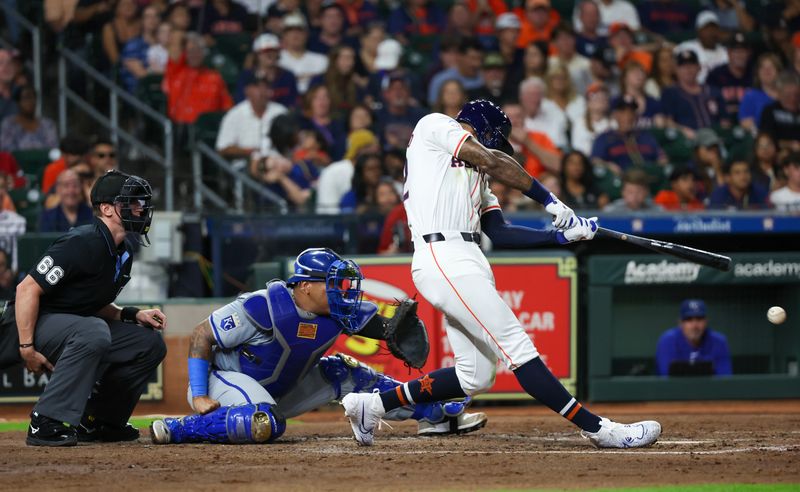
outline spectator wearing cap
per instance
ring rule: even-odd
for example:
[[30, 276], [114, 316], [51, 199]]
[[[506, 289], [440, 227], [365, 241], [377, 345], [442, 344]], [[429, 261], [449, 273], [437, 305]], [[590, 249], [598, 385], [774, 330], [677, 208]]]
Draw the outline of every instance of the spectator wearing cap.
[[713, 374], [719, 376], [732, 375], [731, 358], [726, 336], [708, 327], [706, 302], [699, 299], [685, 299], [680, 306], [680, 317], [678, 325], [669, 329], [662, 334], [658, 341], [656, 353], [656, 366], [657, 374], [661, 376], [670, 376], [670, 367], [674, 362], [693, 364], [704, 362], [711, 362], [713, 369]]
[[517, 39], [519, 35], [521, 27], [521, 23], [518, 16], [512, 12], [506, 12], [497, 16], [495, 23], [495, 30], [497, 41], [497, 51], [501, 56], [507, 69], [512, 67], [521, 63], [523, 50], [517, 46]]
[[[594, 0], [599, 9], [600, 19], [600, 34], [608, 33], [612, 24], [622, 22], [627, 24], [633, 31], [637, 31], [641, 29], [641, 22], [636, 8], [628, 0]], [[573, 23], [576, 30], [582, 30], [582, 23], [580, 17], [575, 15], [578, 12], [573, 12]]]
[[697, 54], [700, 67], [699, 78], [699, 83], [704, 83], [709, 72], [717, 67], [728, 63], [728, 52], [723, 44], [721, 44], [722, 36], [722, 32], [719, 26], [719, 20], [713, 12], [707, 10], [699, 13], [694, 24], [697, 31], [697, 38], [685, 41], [679, 44], [675, 49], [675, 53], [679, 53], [687, 50], [692, 50]]
[[141, 34], [127, 42], [121, 49], [119, 75], [120, 80], [129, 92], [134, 93], [140, 79], [150, 74], [148, 53], [151, 46], [158, 45], [158, 32], [160, 24], [159, 12], [156, 6], [151, 5], [144, 8], [142, 12]]
[[280, 33], [283, 27], [283, 22], [286, 17], [293, 14], [302, 15], [301, 4], [300, 0], [277, 0], [268, 7], [265, 22], [265, 31], [277, 34]]
[[782, 151], [790, 151], [795, 152], [800, 151], [800, 75], [793, 72], [786, 71], [779, 75], [777, 82], [778, 92], [778, 97], [777, 101], [765, 107], [762, 113], [759, 129], [773, 137]]
[[216, 150], [224, 157], [231, 160], [236, 168], [244, 169], [251, 158], [257, 158], [274, 153], [274, 149], [269, 135], [273, 120], [279, 115], [287, 113], [287, 108], [281, 104], [270, 100], [270, 91], [269, 83], [264, 79], [251, 79], [244, 91], [247, 98], [229, 110], [222, 119], [215, 146]]
[[206, 40], [209, 45], [214, 45], [214, 36], [244, 32], [246, 24], [248, 20], [248, 12], [243, 6], [232, 0], [210, 0], [205, 2], [198, 17], [202, 20], [199, 31], [206, 37]]
[[653, 63], [652, 56], [649, 52], [637, 49], [634, 37], [634, 32], [628, 23], [623, 21], [613, 23], [609, 28], [609, 44], [613, 50], [617, 66], [621, 71], [628, 63], [635, 62], [639, 63], [647, 73], [650, 73]]
[[723, 142], [712, 128], [703, 128], [697, 131], [694, 142], [693, 161], [690, 165], [700, 174], [700, 182], [698, 188], [698, 195], [702, 197], [708, 197], [715, 188], [726, 185], [723, 172], [724, 163], [723, 154]]
[[320, 172], [317, 190], [316, 214], [339, 214], [342, 197], [351, 189], [352, 180], [354, 172], [354, 162], [361, 155], [380, 152], [380, 143], [376, 136], [368, 130], [356, 130], [347, 137], [347, 151], [343, 160], [331, 163]]
[[88, 224], [93, 221], [93, 213], [85, 198], [80, 177], [73, 169], [67, 169], [58, 176], [55, 187], [58, 198], [58, 205], [43, 211], [39, 221], [39, 232], [66, 232], [73, 227]]
[[744, 33], [737, 32], [732, 34], [727, 43], [728, 57], [729, 63], [713, 68], [706, 79], [707, 84], [719, 90], [725, 105], [725, 111], [734, 120], [738, 118], [740, 104], [747, 89], [752, 86], [753, 77], [750, 63], [751, 51]]
[[37, 100], [37, 95], [33, 85], [23, 85], [14, 90], [14, 100], [18, 108], [18, 114], [5, 117], [0, 125], [0, 149], [10, 152], [18, 150], [37, 149], [51, 149], [58, 146], [58, 138], [55, 123], [47, 117], [38, 118], [35, 112]]
[[517, 42], [517, 47], [523, 48], [533, 42], [541, 41], [546, 43], [551, 39], [553, 31], [560, 21], [560, 16], [556, 10], [551, 7], [550, 0], [525, 0], [525, 11], [519, 16], [521, 21], [520, 33]]
[[460, 44], [455, 66], [444, 70], [435, 75], [429, 84], [427, 98], [428, 104], [432, 105], [435, 101], [441, 86], [446, 81], [452, 79], [459, 80], [467, 91], [478, 89], [483, 86], [484, 82], [480, 71], [483, 60], [483, 48], [476, 38], [463, 38]]
[[592, 0], [583, 0], [578, 2], [575, 8], [577, 23], [575, 32], [576, 34], [576, 49], [578, 53], [590, 59], [598, 53], [604, 52], [607, 47], [607, 38], [600, 34], [600, 13], [598, 5]]
[[549, 67], [563, 66], [568, 70], [571, 78], [573, 87], [578, 94], [583, 94], [592, 81], [589, 59], [576, 52], [576, 37], [574, 31], [567, 24], [561, 24], [553, 31], [553, 39], [551, 45], [556, 52], [547, 59]]
[[777, 81], [783, 65], [779, 57], [773, 53], [764, 53], [757, 58], [753, 88], [746, 90], [739, 107], [738, 119], [741, 126], [754, 133], [758, 130], [763, 109], [778, 98], [778, 92]]
[[741, 0], [702, 0], [702, 4], [710, 11], [717, 15], [720, 27], [726, 31], [735, 31], [739, 30], [747, 32], [753, 31], [756, 26], [755, 20], [752, 14], [747, 10], [746, 3]]
[[405, 149], [409, 143], [413, 130], [417, 123], [428, 112], [413, 104], [411, 91], [410, 80], [406, 72], [398, 70], [385, 75], [382, 85], [382, 106], [375, 116], [375, 126], [378, 137], [384, 150], [396, 148]]
[[484, 81], [484, 86], [468, 91], [468, 100], [482, 99], [486, 99], [498, 104], [502, 104], [515, 98], [516, 92], [506, 92], [506, 81], [507, 77], [506, 66], [502, 57], [498, 52], [490, 52], [485, 55], [482, 66], [481, 75]]
[[563, 111], [552, 101], [545, 97], [546, 89], [545, 83], [539, 77], [530, 77], [522, 82], [519, 87], [519, 100], [523, 109], [525, 129], [546, 134], [557, 148], [567, 148], [567, 118]]
[[735, 160], [724, 164], [723, 170], [725, 185], [717, 187], [711, 194], [709, 200], [709, 208], [735, 210], [760, 209], [768, 206], [768, 191], [764, 188], [754, 185], [749, 163], [744, 160]]
[[688, 138], [693, 139], [696, 129], [710, 127], [718, 123], [729, 127], [730, 122], [724, 110], [724, 103], [718, 90], [707, 85], [701, 85], [698, 79], [700, 68], [697, 54], [692, 50], [679, 51], [676, 56], [677, 72], [677, 85], [662, 90], [661, 104], [665, 115], [668, 119], [668, 123], [677, 126]]
[[338, 46], [346, 45], [355, 49], [358, 41], [345, 35], [346, 19], [345, 12], [340, 3], [334, 0], [324, 0], [321, 5], [319, 15], [319, 30], [310, 36], [308, 43], [308, 50], [317, 53], [328, 55], [332, 49]]
[[800, 213], [800, 153], [796, 152], [792, 152], [783, 159], [782, 164], [783, 173], [786, 177], [786, 185], [774, 191], [770, 194], [770, 202], [774, 205], [777, 210], [796, 214]]
[[688, 167], [677, 167], [671, 173], [669, 177], [670, 189], [659, 191], [654, 198], [654, 202], [669, 211], [690, 211], [703, 210], [705, 207], [702, 201], [698, 198], [697, 176], [695, 171]]
[[637, 2], [636, 6], [644, 29], [663, 36], [678, 31], [686, 31], [691, 30], [697, 14], [697, 10], [692, 3], [681, 0], [644, 0]]
[[621, 75], [621, 94], [612, 103], [613, 106], [618, 98], [625, 97], [629, 97], [634, 99], [637, 104], [637, 118], [636, 127], [640, 129], [660, 128], [665, 125], [665, 118], [659, 101], [646, 93], [647, 79], [647, 75], [643, 67], [635, 61], [631, 61], [625, 66]]
[[388, 32], [404, 45], [408, 44], [413, 36], [430, 36], [442, 33], [446, 24], [446, 16], [444, 12], [436, 3], [429, 0], [404, 0], [390, 11], [388, 23]]
[[650, 179], [646, 172], [640, 169], [634, 169], [627, 170], [623, 175], [622, 179], [621, 198], [615, 200], [604, 207], [603, 211], [609, 213], [630, 213], [659, 211], [663, 208], [654, 203], [651, 197], [650, 190]]
[[561, 153], [546, 133], [525, 129], [523, 109], [520, 104], [512, 102], [503, 105], [502, 109], [508, 117], [512, 125], [509, 140], [519, 161], [530, 175], [538, 178], [547, 171], [554, 173], [560, 172], [561, 166]]
[[373, 103], [381, 101], [384, 81], [388, 75], [399, 68], [403, 50], [402, 45], [395, 39], [388, 38], [380, 42], [377, 47], [377, 55], [373, 62], [372, 69], [369, 75], [367, 91]]
[[185, 46], [180, 46], [179, 40], [170, 46], [170, 57], [162, 84], [163, 89], [167, 96], [167, 109], [169, 117], [175, 122], [183, 124], [193, 124], [200, 114], [208, 112], [225, 111], [233, 107], [233, 102], [226, 85], [219, 72], [204, 66], [204, 61], [207, 51], [205, 40], [199, 33], [187, 33], [184, 38]]
[[43, 174], [42, 183], [42, 192], [48, 194], [54, 185], [59, 174], [77, 162], [83, 159], [89, 150], [89, 143], [82, 137], [72, 134], [68, 134], [59, 142], [60, 157], [46, 166]]
[[636, 122], [638, 105], [632, 97], [622, 97], [613, 105], [612, 118], [616, 127], [597, 136], [593, 144], [591, 156], [594, 163], [606, 167], [617, 175], [621, 175], [624, 171], [633, 166], [657, 163], [658, 164], [666, 164], [667, 160], [666, 156], [653, 135], [645, 130], [637, 130], [635, 126]]
[[289, 108], [295, 108], [298, 101], [297, 80], [293, 73], [280, 67], [278, 63], [280, 56], [280, 41], [276, 36], [270, 33], [265, 33], [258, 36], [253, 43], [254, 68], [243, 70], [240, 74], [238, 80], [234, 98], [237, 103], [241, 103], [245, 98], [245, 88], [257, 79], [262, 79], [267, 82], [271, 90], [270, 100]]
[[324, 55], [307, 50], [308, 26], [304, 17], [298, 13], [293, 13], [284, 17], [281, 37], [282, 47], [279, 60], [280, 67], [294, 74], [297, 80], [297, 90], [302, 96], [309, 88], [311, 79], [315, 76], [324, 73], [328, 66], [328, 58]]
[[586, 92], [586, 110], [583, 116], [572, 121], [571, 135], [571, 144], [572, 148], [590, 156], [596, 137], [612, 128], [612, 122], [610, 118], [610, 95], [606, 86], [595, 82], [590, 85]]

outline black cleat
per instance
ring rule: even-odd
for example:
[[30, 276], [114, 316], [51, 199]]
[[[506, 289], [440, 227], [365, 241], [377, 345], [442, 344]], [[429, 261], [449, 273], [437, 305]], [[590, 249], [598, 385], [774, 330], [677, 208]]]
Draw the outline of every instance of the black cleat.
[[29, 426], [26, 440], [26, 444], [32, 446], [48, 446], [52, 447], [71, 446], [75, 446], [78, 440], [75, 428], [51, 418], [33, 412], [31, 415], [31, 421]]
[[77, 440], [80, 442], [114, 442], [133, 441], [138, 439], [140, 435], [139, 430], [128, 423], [121, 427], [104, 424], [91, 423], [85, 417], [77, 428]]

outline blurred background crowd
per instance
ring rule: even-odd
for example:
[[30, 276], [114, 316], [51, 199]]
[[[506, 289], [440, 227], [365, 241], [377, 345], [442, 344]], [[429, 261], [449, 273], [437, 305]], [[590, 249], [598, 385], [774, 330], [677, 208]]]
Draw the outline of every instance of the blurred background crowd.
[[[364, 252], [398, 253], [410, 249], [401, 197], [406, 146], [417, 120], [435, 111], [455, 117], [464, 102], [482, 97], [500, 105], [514, 123], [510, 138], [520, 164], [575, 209], [622, 213], [774, 208], [787, 213], [800, 213], [800, 0], [187, 0], [45, 0], [40, 11], [21, 1], [16, 6], [48, 30], [46, 39], [80, 53], [93, 67], [135, 97], [168, 116], [177, 126], [176, 176], [185, 195], [191, 176], [189, 128], [194, 128], [238, 173], [244, 173], [289, 204], [291, 213], [362, 214], [371, 239]], [[72, 123], [59, 135], [54, 121], [35, 110], [41, 96], [45, 115], [56, 116], [53, 70], [47, 71], [41, 95], [33, 89], [25, 46], [13, 46], [20, 28], [8, 16], [3, 29], [12, 45], [0, 50], [0, 199], [3, 231], [62, 231], [92, 219], [86, 193], [96, 176], [127, 161], [141, 160], [141, 149], [122, 147], [94, 125]], [[507, 213], [534, 208], [533, 202], [495, 182], [491, 185]], [[92, 98], [99, 107], [108, 106], [106, 93], [71, 74], [70, 86]], [[147, 139], [148, 127], [133, 113], [122, 118], [124, 129]], [[248, 202], [248, 211], [264, 213], [271, 205], [258, 196]], [[29, 172], [31, 160], [40, 159], [44, 150], [47, 159], [38, 172]], [[222, 187], [226, 174], [212, 179]]]

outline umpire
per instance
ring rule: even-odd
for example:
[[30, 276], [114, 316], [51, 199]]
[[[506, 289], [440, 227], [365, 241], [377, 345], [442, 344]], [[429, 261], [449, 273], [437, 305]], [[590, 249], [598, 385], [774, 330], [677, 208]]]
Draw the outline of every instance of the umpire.
[[166, 355], [166, 345], [157, 330], [166, 327], [166, 317], [157, 309], [120, 308], [112, 302], [130, 278], [132, 259], [125, 235], [135, 233], [146, 242], [152, 216], [152, 190], [147, 180], [116, 171], [110, 171], [98, 179], [90, 192], [95, 218], [92, 224], [75, 228], [54, 242], [41, 259], [17, 287], [15, 305], [19, 352], [28, 370], [35, 373], [50, 372], [50, 380], [32, 412], [26, 442], [33, 446], [74, 446], [79, 441], [125, 441], [138, 439], [139, 431], [127, 423], [153, 371]]

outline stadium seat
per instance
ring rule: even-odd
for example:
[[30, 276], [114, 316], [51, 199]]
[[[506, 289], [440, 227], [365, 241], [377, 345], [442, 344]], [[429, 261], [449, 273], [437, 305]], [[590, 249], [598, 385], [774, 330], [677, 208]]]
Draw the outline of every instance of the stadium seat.
[[728, 159], [742, 159], [749, 160], [752, 155], [753, 150], [754, 140], [751, 134], [743, 128], [738, 126], [731, 128], [724, 128], [716, 124], [713, 129], [724, 142]]
[[684, 163], [692, 159], [693, 149], [692, 142], [687, 139], [681, 132], [672, 128], [662, 129], [654, 128], [649, 130], [656, 138], [661, 147], [667, 155], [671, 163]]
[[596, 165], [592, 167], [595, 181], [595, 185], [598, 191], [607, 195], [611, 201], [615, 200], [621, 196], [621, 187], [622, 183], [620, 178], [603, 166]]
[[240, 71], [240, 66], [233, 59], [215, 49], [214, 48], [206, 58], [205, 62], [208, 67], [218, 71], [227, 85], [228, 90], [231, 94], [235, 92], [236, 86]]
[[162, 84], [163, 76], [159, 74], [151, 74], [139, 79], [136, 90], [136, 96], [143, 102], [154, 109], [162, 113], [166, 113], [166, 96], [162, 89]]
[[214, 48], [217, 52], [224, 55], [235, 63], [237, 67], [242, 67], [247, 56], [252, 51], [252, 36], [248, 33], [244, 32], [242, 33], [232, 33], [216, 35], [214, 37], [216, 44]]
[[41, 182], [42, 176], [46, 167], [51, 161], [49, 154], [51, 149], [32, 149], [28, 150], [20, 150], [11, 152], [20, 167], [25, 174], [35, 176], [37, 181]]

